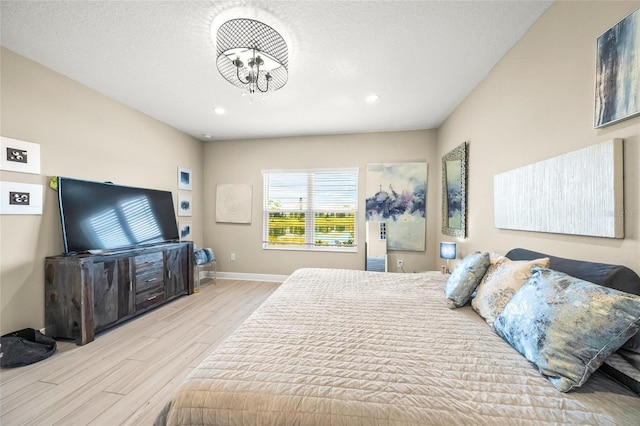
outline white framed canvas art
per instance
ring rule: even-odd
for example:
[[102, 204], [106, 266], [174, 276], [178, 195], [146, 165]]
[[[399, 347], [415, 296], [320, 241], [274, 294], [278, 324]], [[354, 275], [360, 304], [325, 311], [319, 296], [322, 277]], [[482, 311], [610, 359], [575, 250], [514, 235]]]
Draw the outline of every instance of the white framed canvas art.
[[192, 216], [192, 196], [185, 194], [178, 194], [178, 216]]
[[3, 170], [36, 174], [40, 174], [40, 145], [38, 144], [10, 138], [6, 137], [0, 137], [0, 170]]
[[31, 184], [2, 181], [0, 184], [0, 195], [1, 199], [0, 206], [0, 214], [27, 215], [41, 215], [43, 202], [43, 185], [37, 184]]
[[218, 184], [216, 194], [216, 222], [229, 223], [239, 223], [250, 224], [252, 213], [252, 186], [248, 184]]
[[179, 223], [179, 237], [181, 241], [189, 241], [193, 238], [191, 237], [192, 231], [192, 222], [188, 221], [189, 222], [181, 221]]
[[192, 171], [193, 170], [181, 167], [178, 167], [178, 190], [192, 190]]
[[495, 228], [549, 233], [610, 238], [624, 238], [624, 205], [623, 140], [618, 138], [557, 156], [494, 175], [494, 224]]

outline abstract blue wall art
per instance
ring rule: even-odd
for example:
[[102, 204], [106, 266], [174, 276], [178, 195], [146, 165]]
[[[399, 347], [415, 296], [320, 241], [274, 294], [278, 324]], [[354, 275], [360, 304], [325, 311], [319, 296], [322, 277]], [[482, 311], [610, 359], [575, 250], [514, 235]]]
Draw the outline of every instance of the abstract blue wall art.
[[425, 251], [426, 207], [427, 162], [411, 163], [375, 163], [367, 165], [366, 206], [366, 221], [385, 221], [387, 228], [387, 246], [388, 250]]
[[186, 222], [180, 221], [179, 224], [179, 236], [181, 241], [190, 240], [192, 239], [192, 222]]
[[186, 168], [178, 167], [178, 189], [183, 190], [192, 190], [192, 170]]
[[602, 127], [640, 114], [640, 9], [637, 9], [602, 35], [597, 40], [596, 84], [595, 97], [595, 128]]
[[184, 194], [178, 194], [178, 216], [192, 216], [192, 196]]

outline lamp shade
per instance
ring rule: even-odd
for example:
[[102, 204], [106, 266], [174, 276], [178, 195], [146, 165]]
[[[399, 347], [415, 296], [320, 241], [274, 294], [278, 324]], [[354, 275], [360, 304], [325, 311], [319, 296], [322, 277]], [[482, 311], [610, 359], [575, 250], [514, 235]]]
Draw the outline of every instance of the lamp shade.
[[456, 257], [456, 243], [442, 242], [440, 244], [440, 257], [444, 259], [455, 259]]
[[226, 22], [219, 27], [216, 36], [217, 67], [221, 75], [232, 84], [238, 87], [248, 89], [252, 94], [257, 88], [260, 92], [275, 91], [285, 85], [288, 79], [288, 50], [286, 42], [278, 32], [264, 23], [250, 19], [233, 19]]

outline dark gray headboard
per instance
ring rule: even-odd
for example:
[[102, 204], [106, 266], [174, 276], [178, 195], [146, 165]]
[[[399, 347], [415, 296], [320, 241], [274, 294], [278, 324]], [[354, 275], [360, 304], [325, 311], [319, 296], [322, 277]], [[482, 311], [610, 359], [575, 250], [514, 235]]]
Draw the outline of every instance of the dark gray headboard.
[[546, 257], [550, 258], [549, 269], [560, 271], [577, 278], [597, 284], [635, 294], [640, 295], [640, 278], [637, 273], [625, 266], [575, 260], [558, 257], [520, 248], [516, 248], [509, 251], [505, 256], [512, 260], [531, 260]]

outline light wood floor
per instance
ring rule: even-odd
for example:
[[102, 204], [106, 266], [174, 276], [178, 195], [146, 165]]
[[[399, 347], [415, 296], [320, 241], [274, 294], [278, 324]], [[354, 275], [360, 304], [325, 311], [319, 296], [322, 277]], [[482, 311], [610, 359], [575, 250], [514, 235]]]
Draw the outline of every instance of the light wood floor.
[[200, 293], [180, 298], [110, 330], [98, 334], [95, 341], [81, 347], [69, 342], [58, 342], [58, 351], [53, 357], [29, 366], [0, 370], [0, 424], [4, 426], [25, 425], [150, 425], [173, 391], [190, 371], [234, 330], [278, 287], [278, 283], [230, 280], [218, 280], [217, 284], [203, 282]]

